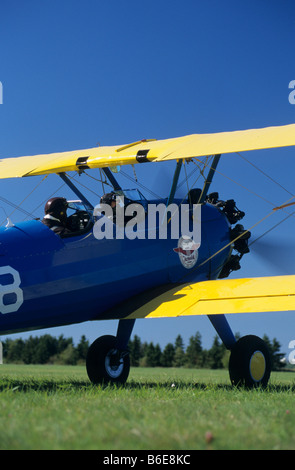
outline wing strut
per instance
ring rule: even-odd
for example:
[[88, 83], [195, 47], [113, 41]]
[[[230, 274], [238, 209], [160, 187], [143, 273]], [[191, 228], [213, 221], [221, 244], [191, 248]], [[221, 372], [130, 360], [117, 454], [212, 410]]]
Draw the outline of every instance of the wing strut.
[[102, 169], [106, 176], [109, 180], [113, 187], [116, 192], [116, 190], [120, 190], [122, 189], [120, 185], [119, 184], [111, 171], [108, 167], [104, 167], [106, 168], [102, 168]]
[[219, 154], [215, 155], [211, 166], [205, 182], [203, 188], [200, 198], [199, 203], [203, 203], [207, 195], [215, 173], [216, 168], [219, 162], [221, 155], [222, 154]]
[[178, 160], [176, 166], [175, 170], [172, 184], [169, 196], [167, 202], [166, 206], [167, 206], [173, 201], [177, 187], [178, 182], [181, 169], [182, 165], [182, 160]]
[[81, 200], [87, 206], [92, 209], [93, 209], [93, 206], [88, 200], [76, 187], [68, 177], [65, 173], [59, 173], [59, 175], [61, 178], [69, 187]]

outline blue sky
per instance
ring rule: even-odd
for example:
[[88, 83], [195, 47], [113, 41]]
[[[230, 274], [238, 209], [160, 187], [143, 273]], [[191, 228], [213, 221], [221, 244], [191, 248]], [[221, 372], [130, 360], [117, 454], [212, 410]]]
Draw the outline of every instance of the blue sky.
[[[295, 106], [289, 103], [289, 82], [295, 79], [295, 67], [293, 55], [295, 31], [295, 14], [293, 1], [255, 0], [242, 1], [152, 0], [148, 2], [96, 0], [42, 0], [2, 0], [1, 5], [0, 28], [0, 78], [3, 88], [3, 102], [0, 106], [0, 158], [79, 149], [102, 145], [124, 144], [144, 138], [161, 139], [195, 133], [207, 133], [295, 123]], [[264, 217], [275, 206], [286, 201], [294, 191], [294, 148], [244, 153], [247, 161], [238, 155], [223, 155], [211, 190], [219, 191], [221, 199], [235, 198], [239, 208], [247, 213], [243, 223], [248, 228]], [[240, 277], [294, 273], [294, 216], [262, 239], [272, 245], [267, 259], [261, 257], [263, 246], [244, 257], [241, 270], [233, 276]], [[186, 343], [197, 330], [201, 332], [204, 347], [210, 347], [215, 333], [208, 319], [194, 317], [188, 319], [166, 320], [138, 320], [133, 331], [144, 340], [158, 342], [163, 346], [181, 333]], [[293, 312], [287, 313], [230, 316], [229, 320], [234, 332], [259, 334], [278, 338], [287, 353], [289, 341], [295, 339]], [[135, 168], [138, 180], [160, 195], [165, 195], [173, 167], [160, 164], [151, 168]], [[84, 333], [91, 341], [102, 334], [116, 332], [116, 322], [94, 323], [49, 330], [51, 334], [73, 336], [76, 342]], [[24, 202], [22, 207], [38, 216], [42, 216], [44, 201], [62, 185], [57, 176], [49, 176]], [[42, 180], [38, 177], [25, 180], [1, 180], [0, 195], [18, 205]], [[253, 232], [254, 239], [286, 216], [286, 212], [271, 217]], [[79, 180], [98, 194], [87, 193], [94, 203], [101, 192], [101, 185], [82, 176]], [[14, 210], [0, 201], [0, 213], [9, 214]], [[280, 187], [251, 165], [249, 161], [280, 183]], [[15, 211], [11, 216], [14, 221], [23, 220], [24, 214]], [[64, 186], [57, 194], [70, 195]]]

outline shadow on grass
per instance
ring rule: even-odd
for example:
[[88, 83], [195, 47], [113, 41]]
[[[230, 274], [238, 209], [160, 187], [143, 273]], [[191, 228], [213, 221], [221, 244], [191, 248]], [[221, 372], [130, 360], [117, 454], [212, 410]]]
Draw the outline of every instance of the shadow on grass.
[[4, 379], [6, 378], [0, 380], [0, 393], [5, 391], [22, 392], [29, 392], [33, 391], [40, 392], [48, 392], [69, 391], [88, 389], [91, 385], [88, 381], [61, 381], [41, 379], [40, 380], [28, 379]]
[[[54, 393], [58, 392], [73, 393], [80, 391], [84, 391], [127, 390], [146, 390], [153, 389], [170, 391], [173, 390], [185, 390], [206, 391], [221, 390], [230, 392], [234, 390], [239, 391], [243, 391], [248, 390], [244, 387], [235, 387], [230, 384], [181, 382], [173, 382], [169, 381], [165, 382], [138, 382], [134, 381], [128, 382], [123, 385], [118, 384], [94, 385], [87, 380], [79, 381], [74, 380], [70, 381], [61, 381], [42, 379], [38, 380], [32, 379], [18, 379], [4, 378], [0, 380], [0, 392], [39, 392]], [[295, 392], [295, 384], [274, 384], [269, 385], [265, 388], [256, 388], [254, 391], [258, 390], [264, 393], [272, 393]], [[254, 389], [248, 389], [249, 393]]]

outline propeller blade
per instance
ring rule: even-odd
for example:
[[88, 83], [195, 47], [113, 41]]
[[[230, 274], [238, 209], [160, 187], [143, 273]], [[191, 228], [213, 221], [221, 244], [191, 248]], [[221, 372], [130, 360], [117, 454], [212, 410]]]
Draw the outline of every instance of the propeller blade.
[[273, 268], [282, 273], [286, 274], [295, 272], [295, 243], [288, 239], [279, 237], [281, 238], [275, 240], [258, 238], [257, 241], [253, 240], [252, 243], [249, 243], [250, 252], [261, 258], [264, 262], [268, 264]]

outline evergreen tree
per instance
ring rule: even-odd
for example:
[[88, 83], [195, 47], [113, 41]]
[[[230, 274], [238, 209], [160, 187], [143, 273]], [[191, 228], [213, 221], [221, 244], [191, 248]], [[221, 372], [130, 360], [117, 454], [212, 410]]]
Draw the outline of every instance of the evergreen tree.
[[73, 342], [72, 338], [64, 338], [63, 334], [59, 336], [57, 340], [57, 349], [56, 353], [59, 354], [63, 352], [68, 346], [69, 344], [73, 344]]
[[159, 344], [156, 344], [155, 349], [154, 355], [154, 359], [155, 367], [157, 367], [161, 366], [161, 362], [162, 352]]
[[175, 344], [175, 352], [173, 364], [174, 367], [180, 367], [184, 366], [185, 362], [185, 349], [183, 340], [180, 334], [176, 337]]
[[142, 346], [140, 338], [136, 335], [135, 334], [133, 341], [131, 340], [129, 341], [128, 346], [130, 357], [130, 362], [131, 366], [133, 366], [138, 367], [142, 356]]
[[184, 350], [181, 347], [177, 347], [175, 350], [174, 358], [173, 362], [173, 366], [176, 367], [182, 367], [185, 365], [185, 361], [186, 359]]
[[175, 349], [180, 348], [184, 353], [184, 343], [182, 338], [180, 334], [176, 337], [175, 344]]
[[23, 353], [23, 360], [25, 364], [29, 364], [36, 363], [35, 358], [35, 353], [38, 343], [38, 337], [34, 337], [30, 336], [25, 342], [24, 344]]
[[201, 340], [201, 335], [198, 331], [195, 336], [191, 336], [189, 340], [189, 344], [186, 351], [186, 363], [188, 367], [202, 367], [203, 361], [202, 349]]
[[145, 365], [148, 367], [156, 367], [161, 365], [161, 350], [159, 344], [155, 346], [152, 342], [147, 345], [145, 356]]
[[275, 337], [272, 341], [271, 341], [267, 335], [264, 335], [262, 339], [266, 344], [269, 350], [271, 358], [272, 364], [272, 370], [280, 370], [285, 367], [286, 363], [282, 362], [282, 360], [285, 355], [284, 353], [280, 353], [281, 346]]
[[68, 344], [68, 346], [59, 354], [58, 359], [61, 364], [70, 365], [75, 365], [77, 362], [77, 356], [78, 358], [77, 350], [75, 349], [73, 344]]
[[89, 342], [86, 338], [85, 335], [82, 335], [79, 343], [77, 346], [76, 351], [77, 349], [77, 361], [86, 361], [87, 354], [89, 347]]
[[18, 363], [19, 363], [23, 362], [23, 358], [24, 342], [22, 339], [10, 340], [12, 339], [7, 339], [4, 343], [3, 348], [4, 357], [5, 357], [7, 362]]
[[42, 364], [48, 363], [50, 358], [56, 354], [57, 350], [57, 339], [48, 334], [47, 334], [38, 338], [38, 343], [35, 351], [34, 360], [35, 363]]
[[209, 356], [210, 368], [213, 369], [222, 369], [223, 367], [223, 358], [225, 350], [224, 344], [220, 343], [218, 336], [216, 335], [214, 339], [213, 344], [210, 350], [209, 351]]
[[161, 365], [164, 367], [172, 367], [173, 365], [175, 354], [175, 348], [172, 343], [168, 343], [165, 347], [162, 354], [161, 361]]
[[155, 363], [154, 359], [155, 353], [155, 348], [153, 342], [152, 342], [148, 344], [146, 351], [146, 356], [145, 354], [146, 359], [146, 363], [147, 367], [154, 367]]

